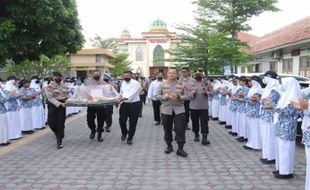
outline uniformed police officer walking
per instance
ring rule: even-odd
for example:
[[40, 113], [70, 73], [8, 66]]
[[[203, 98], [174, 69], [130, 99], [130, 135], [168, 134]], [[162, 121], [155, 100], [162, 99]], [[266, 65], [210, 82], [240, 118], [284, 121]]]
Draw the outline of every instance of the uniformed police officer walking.
[[[93, 140], [97, 131], [97, 138], [98, 142], [103, 142], [102, 134], [104, 130], [103, 126], [106, 119], [105, 115], [106, 109], [105, 107], [89, 107], [87, 110], [87, 122], [88, 126], [91, 131], [89, 138]], [[86, 85], [103, 85], [107, 84], [107, 83], [101, 80], [101, 73], [99, 70], [95, 70], [94, 72], [93, 70], [93, 79], [89, 81], [90, 82]], [[97, 116], [97, 130], [96, 127], [95, 120]]]
[[66, 108], [65, 102], [68, 97], [67, 95], [68, 91], [68, 87], [63, 83], [62, 82], [63, 77], [61, 73], [57, 72], [53, 72], [53, 80], [46, 89], [47, 93], [47, 98], [49, 103], [48, 106], [48, 122], [51, 129], [54, 133], [56, 135], [57, 143], [57, 148], [59, 149], [63, 148], [62, 140], [64, 137], [65, 120], [66, 116]]
[[184, 89], [177, 79], [178, 71], [176, 68], [170, 68], [168, 71], [168, 79], [161, 84], [158, 88], [156, 94], [156, 98], [162, 101], [161, 111], [162, 115], [162, 121], [164, 128], [165, 137], [164, 138], [166, 142], [167, 146], [165, 153], [171, 153], [173, 150], [172, 142], [173, 140], [172, 134], [173, 126], [174, 124], [174, 128], [176, 135], [176, 140], [178, 145], [178, 149], [176, 154], [182, 157], [187, 157], [187, 153], [182, 149], [186, 141], [185, 139], [186, 121], [185, 115], [184, 100], [188, 100], [189, 98], [188, 94], [184, 93]]

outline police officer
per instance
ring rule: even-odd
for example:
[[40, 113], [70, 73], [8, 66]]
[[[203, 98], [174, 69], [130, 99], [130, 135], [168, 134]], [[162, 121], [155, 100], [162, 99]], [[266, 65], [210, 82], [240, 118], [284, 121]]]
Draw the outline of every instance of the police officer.
[[[103, 127], [105, 119], [106, 121], [105, 114], [106, 108], [102, 107], [89, 107], [87, 110], [87, 122], [88, 126], [91, 131], [90, 135], [90, 139], [94, 139], [96, 132], [98, 133], [97, 136], [98, 143], [99, 142], [103, 142], [102, 133], [104, 131]], [[87, 85], [103, 85], [108, 84], [100, 79], [101, 77], [101, 73], [99, 70], [95, 70], [94, 72], [93, 70], [93, 78], [91, 79]], [[97, 116], [97, 130], [96, 127], [95, 120]]]
[[62, 140], [64, 137], [65, 120], [66, 116], [66, 108], [65, 102], [68, 97], [67, 95], [68, 91], [68, 87], [63, 83], [62, 82], [63, 77], [61, 73], [59, 72], [53, 72], [53, 80], [46, 89], [47, 93], [48, 105], [48, 122], [52, 131], [53, 131], [56, 136], [57, 142], [57, 146], [58, 150], [63, 148]]
[[[112, 130], [110, 129], [112, 124], [113, 119], [112, 121], [113, 109], [113, 105], [110, 105], [106, 106], [105, 114], [105, 118], [106, 126], [105, 128], [106, 132], [110, 132]], [[103, 79], [105, 83], [112, 85], [116, 90], [116, 86], [112, 84], [111, 79], [111, 74], [109, 73], [104, 73], [104, 79]]]
[[[180, 80], [179, 78], [179, 82], [182, 86], [183, 85], [184, 90], [189, 92], [189, 84], [194, 81], [190, 76], [190, 72], [188, 67], [183, 67], [181, 73], [182, 71], [182, 76]], [[185, 116], [186, 118], [185, 122], [186, 120], [186, 130], [190, 130], [189, 126], [188, 126], [190, 114], [190, 110], [189, 106], [190, 104], [190, 100], [184, 100]]]
[[192, 124], [193, 128], [192, 129], [195, 135], [194, 142], [199, 142], [200, 141], [199, 136], [199, 132], [201, 129], [202, 139], [202, 145], [206, 145], [210, 144], [210, 142], [207, 138], [209, 132], [208, 121], [209, 120], [208, 113], [208, 97], [207, 92], [208, 88], [202, 78], [202, 72], [197, 71], [195, 74], [195, 82], [191, 83], [190, 88], [190, 109]]
[[172, 140], [173, 142], [172, 132], [174, 124], [174, 128], [176, 135], [176, 140], [178, 145], [178, 149], [176, 154], [182, 157], [187, 157], [187, 153], [182, 149], [186, 141], [185, 138], [185, 130], [186, 128], [185, 117], [184, 100], [188, 100], [189, 98], [188, 94], [184, 93], [184, 89], [177, 79], [178, 71], [176, 68], [170, 68], [168, 71], [168, 79], [161, 84], [158, 88], [156, 94], [156, 98], [162, 101], [161, 111], [162, 115], [162, 121], [164, 128], [165, 137], [164, 137], [167, 144], [167, 148], [165, 151], [166, 154], [173, 152]]

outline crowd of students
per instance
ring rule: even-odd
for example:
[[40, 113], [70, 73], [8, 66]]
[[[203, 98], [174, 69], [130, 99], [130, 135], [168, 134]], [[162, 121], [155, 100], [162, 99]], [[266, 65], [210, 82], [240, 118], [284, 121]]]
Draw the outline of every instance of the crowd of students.
[[[32, 134], [37, 130], [44, 129], [47, 123], [48, 109], [48, 105], [46, 99], [45, 90], [50, 81], [46, 79], [42, 82], [38, 77], [34, 76], [31, 79], [31, 81], [26, 79], [19, 80], [14, 76], [8, 76], [7, 81], [1, 80], [0, 83], [0, 146], [5, 146], [9, 145], [11, 140], [16, 140], [22, 138], [24, 134]], [[68, 79], [65, 81], [70, 90], [68, 92], [69, 96], [73, 94], [73, 91], [75, 87], [74, 79]], [[67, 107], [66, 112], [67, 116], [76, 113], [80, 112], [80, 108], [72, 107]]]
[[310, 147], [310, 130], [308, 100], [304, 99], [301, 88], [297, 80], [291, 77], [288, 77], [280, 79], [274, 71], [269, 71], [264, 74], [263, 79], [257, 76], [252, 76], [250, 79], [243, 76], [239, 77], [234, 76], [209, 79], [209, 86], [211, 87], [209, 93], [209, 112], [213, 120], [219, 120], [220, 124], [225, 124], [226, 129], [231, 129], [229, 134], [236, 137], [237, 141], [246, 143], [243, 147], [248, 150], [263, 151], [260, 160], [263, 164], [275, 164], [275, 170], [272, 174], [277, 178], [286, 179], [293, 178], [295, 154], [295, 143], [298, 117], [303, 117], [303, 139], [302, 141], [305, 146], [307, 161], [307, 166], [306, 189], [310, 190], [310, 175], [309, 171], [310, 159], [309, 151]]

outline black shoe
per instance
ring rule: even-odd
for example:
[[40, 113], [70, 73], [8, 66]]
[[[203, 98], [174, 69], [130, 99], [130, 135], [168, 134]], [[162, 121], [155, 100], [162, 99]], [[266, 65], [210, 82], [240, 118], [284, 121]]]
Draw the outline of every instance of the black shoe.
[[209, 145], [210, 143], [210, 142], [207, 138], [208, 134], [203, 134], [202, 143], [202, 145]]
[[187, 157], [188, 154], [182, 149], [178, 149], [176, 153], [177, 155], [183, 157]]
[[5, 143], [1, 143], [0, 146], [7, 146], [11, 144], [12, 143], [9, 142]]
[[272, 172], [274, 174], [272, 175], [279, 174], [279, 170], [276, 170]]
[[233, 127], [230, 125], [226, 125], [225, 128], [227, 129], [231, 129]]
[[239, 142], [247, 142], [247, 138], [246, 140], [244, 137], [240, 137], [235, 139]]
[[231, 132], [228, 133], [233, 136], [237, 136], [237, 133]]
[[289, 179], [294, 177], [293, 174], [283, 175], [282, 175], [278, 173], [274, 173], [274, 177], [280, 179]]
[[96, 132], [97, 131], [92, 131], [90, 134], [89, 138], [92, 139], [94, 139]]
[[111, 132], [110, 127], [112, 126], [106, 126], [105, 129], [106, 132]]
[[254, 150], [254, 149], [248, 146], [244, 145], [243, 144], [243, 148], [247, 150]]
[[62, 139], [60, 138], [61, 139], [57, 139], [57, 149], [62, 149], [63, 148]]
[[167, 146], [166, 150], [164, 152], [167, 154], [171, 153], [172, 151], [173, 153], [173, 147], [171, 146]]
[[221, 121], [220, 120], [219, 125], [225, 125], [227, 123], [222, 121]]
[[125, 141], [126, 139], [126, 135], [122, 135], [121, 138], [122, 141]]
[[128, 145], [132, 145], [133, 144], [132, 141], [133, 140], [127, 139], [127, 143]]
[[157, 122], [154, 123], [154, 125], [160, 125], [161, 123], [157, 121]]
[[99, 132], [97, 138], [98, 142], [103, 142], [102, 134], [100, 133]]
[[200, 141], [199, 134], [195, 134], [194, 140], [195, 142], [199, 142]]
[[275, 160], [266, 160], [268, 159], [261, 161], [263, 165], [264, 164], [275, 164]]
[[217, 118], [213, 118], [212, 116], [211, 120], [215, 121], [219, 119]]

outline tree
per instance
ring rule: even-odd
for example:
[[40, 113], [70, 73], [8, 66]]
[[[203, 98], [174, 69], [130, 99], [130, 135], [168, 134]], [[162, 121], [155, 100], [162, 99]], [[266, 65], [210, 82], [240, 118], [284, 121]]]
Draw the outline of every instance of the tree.
[[123, 72], [127, 70], [131, 70], [130, 66], [131, 62], [128, 59], [128, 54], [122, 53], [117, 53], [115, 59], [111, 60], [111, 64], [115, 66], [115, 68], [111, 68], [110, 71], [112, 75], [116, 77], [116, 76], [120, 76]]
[[6, 60], [11, 59], [16, 64], [22, 63], [24, 60], [35, 61], [39, 60], [41, 55], [45, 55], [48, 57], [53, 57], [56, 55], [64, 55], [68, 53], [74, 53], [81, 49], [84, 41], [84, 38], [81, 32], [82, 29], [79, 22], [75, 0], [44, 0], [40, 1], [34, 0], [0, 0], [0, 60], [2, 63]]
[[58, 71], [64, 74], [68, 74], [69, 70], [69, 63], [66, 57], [62, 56], [55, 56], [51, 59], [44, 55], [41, 55], [38, 61], [35, 61], [25, 60], [19, 64], [14, 64], [8, 67], [6, 71], [6, 74], [11, 75], [15, 75], [20, 78], [30, 78], [33, 76], [37, 76], [41, 78], [43, 78], [50, 77], [54, 71]]
[[[237, 38], [237, 32], [248, 31], [252, 28], [247, 23], [253, 16], [257, 16], [266, 11], [276, 11], [280, 10], [274, 5], [277, 3], [277, 0], [242, 0], [244, 1], [236, 0], [197, 0], [195, 3], [199, 6], [197, 11], [198, 15], [197, 20], [199, 24], [204, 25], [210, 25], [218, 31], [225, 33], [230, 34], [232, 38]], [[233, 72], [233, 66], [239, 64], [235, 62], [231, 62], [231, 72]]]
[[115, 42], [115, 38], [108, 38], [104, 39], [98, 35], [97, 35], [92, 39], [89, 40], [92, 42], [92, 46], [94, 47], [108, 49], [114, 52], [118, 52], [118, 47], [116, 43]]

